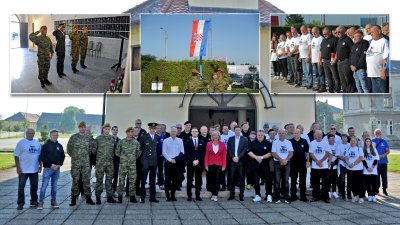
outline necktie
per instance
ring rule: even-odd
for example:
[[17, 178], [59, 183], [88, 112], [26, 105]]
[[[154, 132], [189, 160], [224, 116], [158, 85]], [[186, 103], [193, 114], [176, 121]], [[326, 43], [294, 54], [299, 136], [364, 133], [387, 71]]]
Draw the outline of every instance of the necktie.
[[195, 143], [195, 150], [197, 150], [197, 139], [194, 139]]

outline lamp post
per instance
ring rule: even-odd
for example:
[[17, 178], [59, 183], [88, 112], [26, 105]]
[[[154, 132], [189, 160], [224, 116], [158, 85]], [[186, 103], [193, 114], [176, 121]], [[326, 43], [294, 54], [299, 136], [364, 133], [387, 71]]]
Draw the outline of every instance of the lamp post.
[[326, 133], [326, 113], [325, 112], [322, 114], [323, 116], [324, 130]]
[[167, 43], [168, 35], [167, 30], [164, 30], [165, 34], [164, 36], [165, 44], [165, 53], [164, 60], [166, 60], [167, 56]]
[[160, 52], [159, 59], [161, 59], [162, 53], [162, 33], [163, 27], [160, 27], [160, 31], [159, 29], [160, 33], [159, 37], [160, 39]]

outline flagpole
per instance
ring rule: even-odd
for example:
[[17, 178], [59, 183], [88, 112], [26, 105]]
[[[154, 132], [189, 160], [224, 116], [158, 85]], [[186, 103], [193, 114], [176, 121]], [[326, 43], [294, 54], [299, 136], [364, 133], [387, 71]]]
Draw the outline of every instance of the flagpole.
[[[200, 62], [199, 71], [200, 75], [199, 80], [200, 80], [204, 79], [202, 77], [203, 72], [202, 71], [202, 57], [200, 53]], [[203, 20], [203, 15], [201, 15], [201, 20]]]

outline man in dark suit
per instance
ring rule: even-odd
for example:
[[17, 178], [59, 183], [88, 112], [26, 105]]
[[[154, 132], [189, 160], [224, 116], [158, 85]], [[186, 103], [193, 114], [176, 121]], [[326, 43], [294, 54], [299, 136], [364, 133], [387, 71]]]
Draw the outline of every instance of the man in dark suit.
[[235, 126], [234, 131], [235, 135], [228, 139], [227, 149], [228, 161], [227, 159], [229, 172], [228, 175], [228, 179], [230, 180], [229, 185], [230, 196], [227, 200], [233, 200], [234, 198], [235, 184], [238, 182], [235, 182], [235, 178], [238, 179], [239, 186], [240, 190], [240, 194], [239, 195], [240, 201], [244, 201], [243, 196], [244, 198], [244, 167], [245, 155], [247, 154], [248, 146], [248, 138], [241, 136], [241, 126]]
[[57, 72], [59, 77], [62, 78], [62, 76], [66, 76], [66, 74], [64, 74], [64, 69], [65, 49], [65, 35], [64, 31], [65, 29], [65, 25], [66, 24], [62, 23], [60, 25], [59, 23], [58, 29], [53, 32], [53, 34], [56, 38], [57, 41], [55, 50], [57, 55]]
[[153, 122], [148, 124], [149, 128], [149, 133], [144, 134], [140, 138], [140, 143], [142, 150], [141, 163], [142, 167], [141, 188], [141, 194], [140, 203], [144, 203], [146, 195], [145, 186], [146, 180], [149, 173], [150, 193], [150, 197], [149, 202], [160, 202], [156, 198], [155, 186], [155, 182], [157, 167], [157, 146], [160, 141], [160, 138], [155, 132], [157, 124]]
[[186, 141], [185, 146], [185, 154], [187, 162], [187, 196], [188, 196], [187, 200], [190, 201], [192, 200], [192, 192], [193, 172], [195, 177], [195, 193], [197, 201], [202, 201], [200, 196], [200, 192], [202, 187], [202, 175], [204, 168], [204, 162], [206, 143], [198, 137], [199, 132], [197, 127], [193, 127], [191, 131], [192, 136]]
[[[141, 157], [139, 157], [136, 161], [137, 178], [136, 181], [136, 195], [140, 196], [141, 195], [140, 193], [142, 189], [141, 190], [140, 183], [141, 185], [142, 170]], [[140, 140], [140, 138], [148, 132], [142, 128], [141, 127], [142, 123], [141, 119], [137, 119], [136, 118], [134, 127], [138, 129], [138, 136], [137, 140], [141, 141]], [[127, 183], [128, 184], [129, 184], [128, 180]]]

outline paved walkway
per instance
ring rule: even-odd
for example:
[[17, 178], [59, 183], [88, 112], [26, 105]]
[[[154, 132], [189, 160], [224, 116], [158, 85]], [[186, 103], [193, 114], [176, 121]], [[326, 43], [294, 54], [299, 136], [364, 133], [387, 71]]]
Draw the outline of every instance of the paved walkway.
[[[187, 202], [183, 191], [178, 194], [178, 202], [166, 202], [162, 196], [160, 189], [158, 194], [160, 203], [131, 204], [126, 197], [122, 204], [108, 204], [103, 197], [103, 205], [86, 205], [83, 199], [79, 199], [77, 206], [69, 207], [71, 182], [70, 171], [70, 161], [68, 156], [59, 181], [57, 198], [60, 205], [59, 209], [50, 209], [49, 186], [43, 211], [31, 208], [26, 205], [24, 210], [16, 211], [17, 183], [15, 169], [0, 171], [0, 224], [16, 224], [20, 225], [27, 224], [44, 224], [48, 225], [57, 224], [90, 225], [95, 224], [103, 225], [108, 224], [112, 225], [123, 224], [155, 225], [162, 224], [188, 224], [192, 225], [221, 224], [396, 224], [400, 224], [400, 175], [390, 173], [389, 197], [378, 196], [378, 204], [366, 202], [362, 204], [357, 204], [333, 198], [330, 205], [322, 202], [312, 203], [306, 203], [298, 201], [288, 204], [274, 204], [263, 201], [259, 203], [252, 203], [251, 198], [254, 194], [254, 190], [246, 191], [244, 202], [236, 201], [226, 201], [227, 192], [222, 192], [218, 202], [213, 202], [206, 198], [201, 202]], [[26, 191], [26, 202], [29, 202], [29, 190], [27, 186]], [[203, 196], [210, 195], [204, 191]]]

